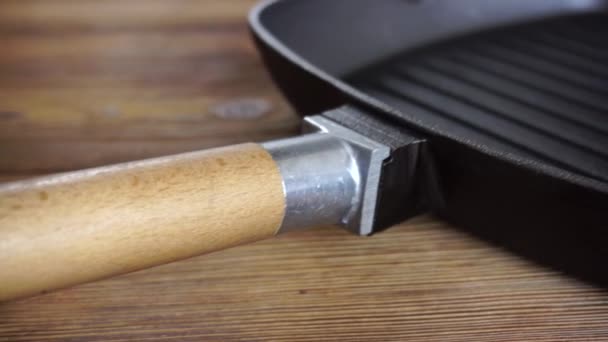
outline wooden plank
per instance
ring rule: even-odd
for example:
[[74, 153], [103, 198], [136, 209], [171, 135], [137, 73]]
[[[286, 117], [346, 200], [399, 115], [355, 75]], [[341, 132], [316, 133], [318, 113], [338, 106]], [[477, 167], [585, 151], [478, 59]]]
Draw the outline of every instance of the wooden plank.
[[153, 30], [172, 28], [195, 27], [204, 27], [211, 25], [222, 26], [228, 23], [241, 22], [246, 14], [248, 9], [255, 4], [257, 0], [241, 0], [217, 1], [211, 5], [205, 1], [195, 0], [131, 0], [127, 1], [117, 0], [106, 0], [102, 1], [86, 0], [75, 2], [71, 0], [54, 0], [50, 2], [43, 0], [5, 0], [2, 4], [2, 9], [0, 13], [1, 31], [15, 33], [29, 33], [46, 34], [56, 32], [78, 34], [103, 30], [120, 30], [124, 29]]
[[391, 341], [410, 340], [455, 341], [499, 341], [504, 340], [569, 341], [607, 338], [608, 305], [605, 292], [555, 274], [472, 238], [429, 217], [423, 217], [369, 238], [361, 238], [337, 229], [326, 228], [292, 233], [278, 238], [181, 262], [0, 307], [0, 331], [9, 341], [72, 340], [96, 341], [155, 340], [171, 341], [230, 340], [264, 341], [359, 340]]
[[[471, 236], [432, 217], [424, 216], [368, 238], [356, 237], [334, 227], [289, 233], [278, 238], [22, 301], [0, 304], [0, 341], [137, 341], [266, 340], [465, 341], [533, 340], [538, 341], [600, 341], [608, 339], [608, 298], [604, 289], [584, 283], [539, 266]], [[40, 174], [252, 140], [259, 141], [295, 133], [299, 121], [271, 83], [248, 37], [245, 17], [254, 0], [211, 1], [207, 0], [81, 0], [4, 0], [0, 6], [0, 94], [0, 180], [7, 181]]]
[[35, 173], [69, 170], [150, 157], [245, 141], [259, 141], [289, 135], [297, 131], [297, 121], [270, 81], [247, 35], [246, 14], [253, 1], [235, 1], [213, 4], [197, 1], [125, 1], [46, 2], [29, 1], [6, 1], [0, 11], [0, 44], [4, 49], [0, 64], [0, 172]]

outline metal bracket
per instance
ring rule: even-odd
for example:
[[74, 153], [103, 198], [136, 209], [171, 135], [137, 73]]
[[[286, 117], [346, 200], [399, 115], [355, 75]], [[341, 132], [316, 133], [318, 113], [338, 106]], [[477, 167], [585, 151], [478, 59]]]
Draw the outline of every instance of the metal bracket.
[[367, 235], [400, 221], [416, 211], [416, 201], [411, 200], [416, 193], [415, 176], [418, 165], [418, 157], [420, 139], [356, 108], [344, 106], [318, 115], [305, 118], [301, 136], [264, 143], [264, 147], [268, 150], [279, 167], [283, 180], [286, 208], [280, 232], [320, 225], [340, 225], [359, 235]]
[[347, 146], [352, 157], [352, 161], [356, 164], [358, 174], [356, 195], [353, 199], [353, 205], [350, 211], [343, 219], [341, 223], [349, 230], [360, 235], [368, 235], [373, 232], [374, 220], [382, 168], [384, 160], [390, 157], [390, 148], [384, 145], [370, 139], [354, 131], [321, 116], [319, 115], [305, 118], [304, 132], [309, 131], [316, 131], [331, 135], [342, 140]]
[[305, 118], [302, 136], [269, 142], [262, 144], [271, 154], [278, 165], [282, 176], [286, 203], [285, 215], [279, 232], [314, 226], [333, 224], [341, 225], [353, 232], [362, 235], [372, 234], [374, 223], [374, 217], [383, 161], [390, 156], [390, 148], [326, 118], [318, 115]]

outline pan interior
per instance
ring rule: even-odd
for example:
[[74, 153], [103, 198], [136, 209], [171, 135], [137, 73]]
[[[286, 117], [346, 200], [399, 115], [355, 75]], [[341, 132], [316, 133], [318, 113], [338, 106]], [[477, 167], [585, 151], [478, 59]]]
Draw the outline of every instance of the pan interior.
[[483, 33], [400, 53], [344, 77], [346, 82], [428, 127], [468, 139], [471, 144], [488, 146], [495, 150], [547, 163], [601, 181], [608, 181], [608, 15], [597, 14], [555, 19]]

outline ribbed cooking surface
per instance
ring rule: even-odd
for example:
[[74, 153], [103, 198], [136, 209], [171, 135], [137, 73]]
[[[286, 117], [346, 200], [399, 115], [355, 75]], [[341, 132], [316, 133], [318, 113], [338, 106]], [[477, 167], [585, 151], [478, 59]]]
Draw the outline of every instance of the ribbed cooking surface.
[[349, 79], [358, 88], [425, 124], [507, 153], [514, 153], [562, 167], [601, 180], [608, 181], [608, 16], [589, 16], [562, 19], [474, 36], [396, 57], [355, 75]]

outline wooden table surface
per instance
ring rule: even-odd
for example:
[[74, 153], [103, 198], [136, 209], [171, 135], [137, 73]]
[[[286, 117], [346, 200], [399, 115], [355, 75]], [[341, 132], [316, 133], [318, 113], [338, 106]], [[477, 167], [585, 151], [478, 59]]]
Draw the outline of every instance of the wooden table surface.
[[[608, 340], [608, 295], [604, 289], [562, 275], [478, 239], [426, 215], [369, 238], [356, 237], [334, 227], [286, 234], [270, 240], [21, 301], [0, 304], [0, 341], [149, 341], [253, 340], [478, 341], [569, 341]], [[274, 88], [251, 43], [246, 26], [246, 14], [254, 0], [201, 1], [189, 0], [53, 0], [4, 0], [0, 5], [0, 171], [3, 181], [47, 173], [247, 141], [260, 141], [296, 133], [299, 120]]]

